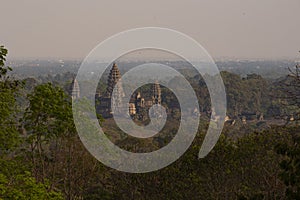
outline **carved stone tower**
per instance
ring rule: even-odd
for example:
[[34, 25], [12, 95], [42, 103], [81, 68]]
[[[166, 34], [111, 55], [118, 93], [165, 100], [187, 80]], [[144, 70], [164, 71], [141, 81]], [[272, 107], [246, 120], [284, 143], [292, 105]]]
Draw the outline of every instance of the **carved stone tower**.
[[153, 83], [152, 90], [152, 100], [153, 104], [161, 104], [161, 89], [159, 84], [157, 80], [154, 85]]
[[[116, 64], [114, 62], [112, 69], [111, 69], [108, 77], [108, 81], [107, 85], [106, 94], [107, 97], [111, 97], [113, 90], [116, 84], [121, 78], [121, 74]], [[122, 86], [121, 88], [121, 84], [118, 84], [119, 87], [117, 88], [116, 89], [120, 96], [124, 97], [124, 92]]]
[[70, 94], [73, 100], [78, 99], [80, 96], [80, 90], [79, 85], [76, 79], [74, 78], [72, 82], [69, 90], [70, 92]]
[[[122, 109], [124, 109], [123, 101], [122, 100], [125, 95], [123, 89], [121, 81], [121, 74], [116, 64], [114, 62], [112, 69], [111, 69], [109, 74], [107, 87], [106, 92], [106, 98], [113, 98], [111, 99], [111, 108], [114, 108], [115, 110], [115, 114], [121, 113]], [[115, 93], [113, 93], [113, 90], [115, 90]], [[113, 110], [114, 109], [111, 109], [111, 113]], [[119, 82], [119, 84], [116, 83]], [[113, 102], [112, 99], [114, 100]]]

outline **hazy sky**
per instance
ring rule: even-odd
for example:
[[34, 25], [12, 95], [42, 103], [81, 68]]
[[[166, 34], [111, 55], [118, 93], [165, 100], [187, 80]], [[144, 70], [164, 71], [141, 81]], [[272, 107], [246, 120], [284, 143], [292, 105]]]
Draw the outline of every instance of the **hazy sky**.
[[4, 44], [9, 50], [11, 58], [38, 58], [42, 57], [67, 58], [76, 58], [83, 59], [97, 44], [113, 34], [132, 28], [148, 26], [156, 26], [170, 28], [180, 31], [192, 37], [205, 47], [214, 58], [226, 57], [235, 58], [296, 58], [300, 49], [300, 0], [146, 0], [55, 0], [0, 0], [0, 44]]

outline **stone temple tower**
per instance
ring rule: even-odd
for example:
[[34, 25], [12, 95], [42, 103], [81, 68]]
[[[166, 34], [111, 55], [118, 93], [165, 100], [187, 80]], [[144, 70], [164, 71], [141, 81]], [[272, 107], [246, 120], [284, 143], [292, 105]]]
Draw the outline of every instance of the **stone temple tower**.
[[153, 85], [152, 88], [152, 100], [153, 104], [161, 104], [161, 90], [160, 85], [157, 80]]
[[[124, 109], [123, 101], [122, 100], [125, 95], [123, 89], [121, 81], [121, 75], [119, 70], [116, 64], [114, 63], [109, 75], [108, 80], [108, 86], [106, 91], [106, 95], [111, 98], [115, 100], [113, 101], [111, 101], [111, 108], [115, 108], [115, 114], [121, 113], [121, 110]], [[116, 85], [118, 81], [120, 82], [118, 83], [120, 84]], [[115, 93], [113, 93], [113, 90], [115, 90]]]
[[[128, 108], [123, 105], [123, 97], [125, 96], [121, 82], [117, 85], [118, 81], [121, 81], [121, 74], [116, 64], [114, 63], [110, 71], [108, 78], [107, 84], [107, 88], [105, 93], [103, 96], [99, 98], [100, 102], [101, 103], [97, 106], [97, 110], [102, 116], [106, 118], [110, 117], [113, 113], [113, 109], [111, 108], [115, 108], [115, 113], [113, 114], [117, 114], [122, 113], [123, 109]], [[115, 90], [115, 92], [113, 95], [113, 90]], [[111, 100], [114, 99], [114, 101]]]
[[73, 100], [78, 99], [80, 96], [80, 90], [79, 85], [76, 79], [74, 78], [72, 82], [70, 87], [69, 92]]
[[[121, 78], [121, 74], [116, 64], [114, 63], [112, 68], [111, 69], [108, 77], [108, 81], [107, 85], [106, 94], [107, 97], [111, 97], [114, 88], [116, 84]], [[120, 87], [116, 88], [116, 90], [119, 96], [124, 97], [124, 92], [121, 84], [119, 84], [117, 85]]]

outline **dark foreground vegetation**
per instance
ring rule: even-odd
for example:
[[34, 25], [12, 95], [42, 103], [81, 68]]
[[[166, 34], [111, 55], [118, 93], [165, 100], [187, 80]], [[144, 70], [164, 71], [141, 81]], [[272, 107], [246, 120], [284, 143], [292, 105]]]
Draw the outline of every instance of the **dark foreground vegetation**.
[[[6, 49], [1, 46], [0, 54], [0, 199], [300, 199], [300, 128], [297, 118], [300, 105], [300, 83], [299, 68], [291, 69], [291, 75], [281, 80], [281, 84], [271, 84], [257, 75], [249, 75], [246, 79], [227, 72], [222, 73], [227, 90], [228, 98], [228, 115], [237, 118], [236, 125], [226, 124], [223, 132], [217, 144], [208, 156], [202, 159], [197, 158], [202, 139], [206, 132], [207, 122], [202, 122], [197, 137], [190, 148], [181, 158], [171, 165], [161, 170], [145, 174], [131, 174], [116, 171], [103, 165], [90, 155], [80, 142], [74, 126], [72, 116], [71, 99], [63, 88], [51, 83], [37, 84], [34, 80], [20, 81], [9, 77], [8, 72], [12, 69], [5, 65]], [[239, 121], [238, 115], [244, 112], [257, 111], [265, 113], [267, 121], [263, 120], [259, 121], [251, 120], [245, 124]], [[156, 145], [155, 140], [152, 144], [146, 143], [140, 144], [140, 140], [131, 140], [127, 142], [124, 138], [116, 142], [131, 146]], [[274, 122], [276, 117], [295, 115], [293, 120], [284, 120], [280, 126]], [[205, 89], [201, 89], [202, 82], [195, 79], [193, 83], [198, 89], [201, 94], [205, 93]], [[200, 104], [205, 105], [206, 100], [199, 98]]]

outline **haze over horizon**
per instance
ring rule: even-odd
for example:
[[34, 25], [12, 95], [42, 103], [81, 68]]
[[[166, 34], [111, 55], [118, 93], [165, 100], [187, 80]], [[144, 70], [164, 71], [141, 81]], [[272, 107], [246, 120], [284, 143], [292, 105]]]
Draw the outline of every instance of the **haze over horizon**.
[[82, 59], [99, 43], [112, 35], [125, 30], [139, 27], [152, 26], [170, 28], [184, 33], [194, 38], [208, 51], [213, 58], [243, 58], [270, 59], [293, 58], [299, 57], [300, 43], [300, 29], [299, 16], [300, 0], [295, 0], [284, 1], [280, 0], [267, 0], [259, 1], [247, 0], [243, 1], [233, 0], [217, 1], [219, 0], [201, 1], [197, 0], [177, 1], [166, 0], [162, 1], [144, 1], [136, 0], [122, 1], [90, 0], [86, 1], [56, 0], [51, 1], [35, 0], [19, 1], [15, 0], [7, 1], [1, 0], [1, 10], [0, 14], [1, 20], [0, 43], [9, 49], [9, 59], [22, 58], [57, 58]]

